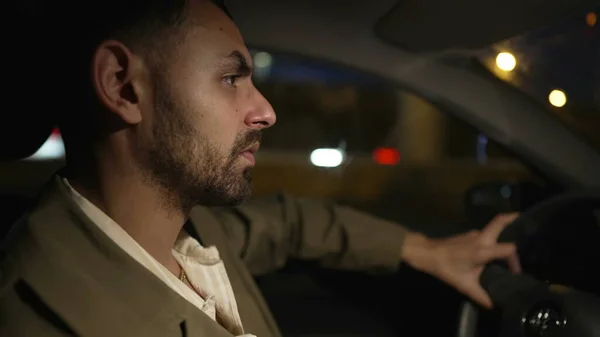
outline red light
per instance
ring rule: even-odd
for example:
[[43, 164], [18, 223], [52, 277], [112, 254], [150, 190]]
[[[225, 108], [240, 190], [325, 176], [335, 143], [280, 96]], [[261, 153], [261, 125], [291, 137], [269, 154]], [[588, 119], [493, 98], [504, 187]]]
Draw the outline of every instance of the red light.
[[60, 134], [60, 130], [58, 128], [54, 128], [52, 131], [51, 135], [55, 136], [59, 136]]
[[400, 160], [400, 152], [395, 149], [391, 148], [377, 148], [373, 153], [373, 158], [375, 162], [381, 165], [396, 165]]

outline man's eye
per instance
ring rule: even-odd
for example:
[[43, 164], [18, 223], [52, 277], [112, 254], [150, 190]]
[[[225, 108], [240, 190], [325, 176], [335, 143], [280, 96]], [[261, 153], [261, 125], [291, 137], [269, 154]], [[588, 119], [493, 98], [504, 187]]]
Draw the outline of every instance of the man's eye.
[[223, 82], [227, 85], [233, 87], [235, 86], [237, 80], [241, 76], [237, 75], [229, 75], [224, 77], [223, 78]]

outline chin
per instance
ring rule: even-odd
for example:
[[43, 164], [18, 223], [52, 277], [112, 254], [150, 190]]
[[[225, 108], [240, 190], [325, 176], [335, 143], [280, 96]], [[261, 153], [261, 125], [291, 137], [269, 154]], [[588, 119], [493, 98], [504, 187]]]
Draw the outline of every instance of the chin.
[[[251, 185], [252, 181], [252, 174], [250, 170], [250, 168], [246, 168], [242, 173], [242, 177], [246, 182], [248, 185]], [[251, 188], [250, 186], [248, 187]]]
[[243, 203], [250, 197], [249, 193], [240, 194], [223, 196], [221, 198], [213, 199], [213, 204], [210, 206], [220, 206], [225, 207], [229, 206], [229, 207], [241, 205]]
[[218, 207], [236, 206], [241, 204], [247, 200], [251, 195], [251, 187], [249, 183], [244, 183], [240, 182], [235, 188], [226, 190], [214, 191], [204, 199], [203, 205], [208, 206], [220, 206]]

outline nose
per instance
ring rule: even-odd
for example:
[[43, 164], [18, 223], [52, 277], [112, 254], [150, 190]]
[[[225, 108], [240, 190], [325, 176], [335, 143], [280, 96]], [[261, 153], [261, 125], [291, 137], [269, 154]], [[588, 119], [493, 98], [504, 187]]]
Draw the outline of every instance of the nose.
[[268, 128], [275, 124], [276, 120], [276, 115], [271, 105], [265, 97], [255, 88], [254, 88], [252, 96], [252, 101], [251, 108], [246, 115], [245, 122], [250, 128], [260, 130]]

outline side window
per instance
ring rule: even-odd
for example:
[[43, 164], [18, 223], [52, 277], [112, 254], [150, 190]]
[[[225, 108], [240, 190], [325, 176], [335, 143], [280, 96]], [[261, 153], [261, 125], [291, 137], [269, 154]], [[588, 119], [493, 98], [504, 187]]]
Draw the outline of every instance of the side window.
[[254, 193], [258, 196], [284, 191], [296, 195], [324, 197], [357, 207], [394, 220], [413, 224], [464, 220], [464, 192], [476, 183], [496, 181], [527, 181], [535, 178], [520, 161], [483, 134], [450, 113], [418, 96], [377, 78], [343, 67], [285, 54], [273, 54], [262, 51], [253, 51], [256, 70], [254, 77], [255, 85], [272, 104], [278, 116], [277, 124], [266, 132], [254, 173]]

